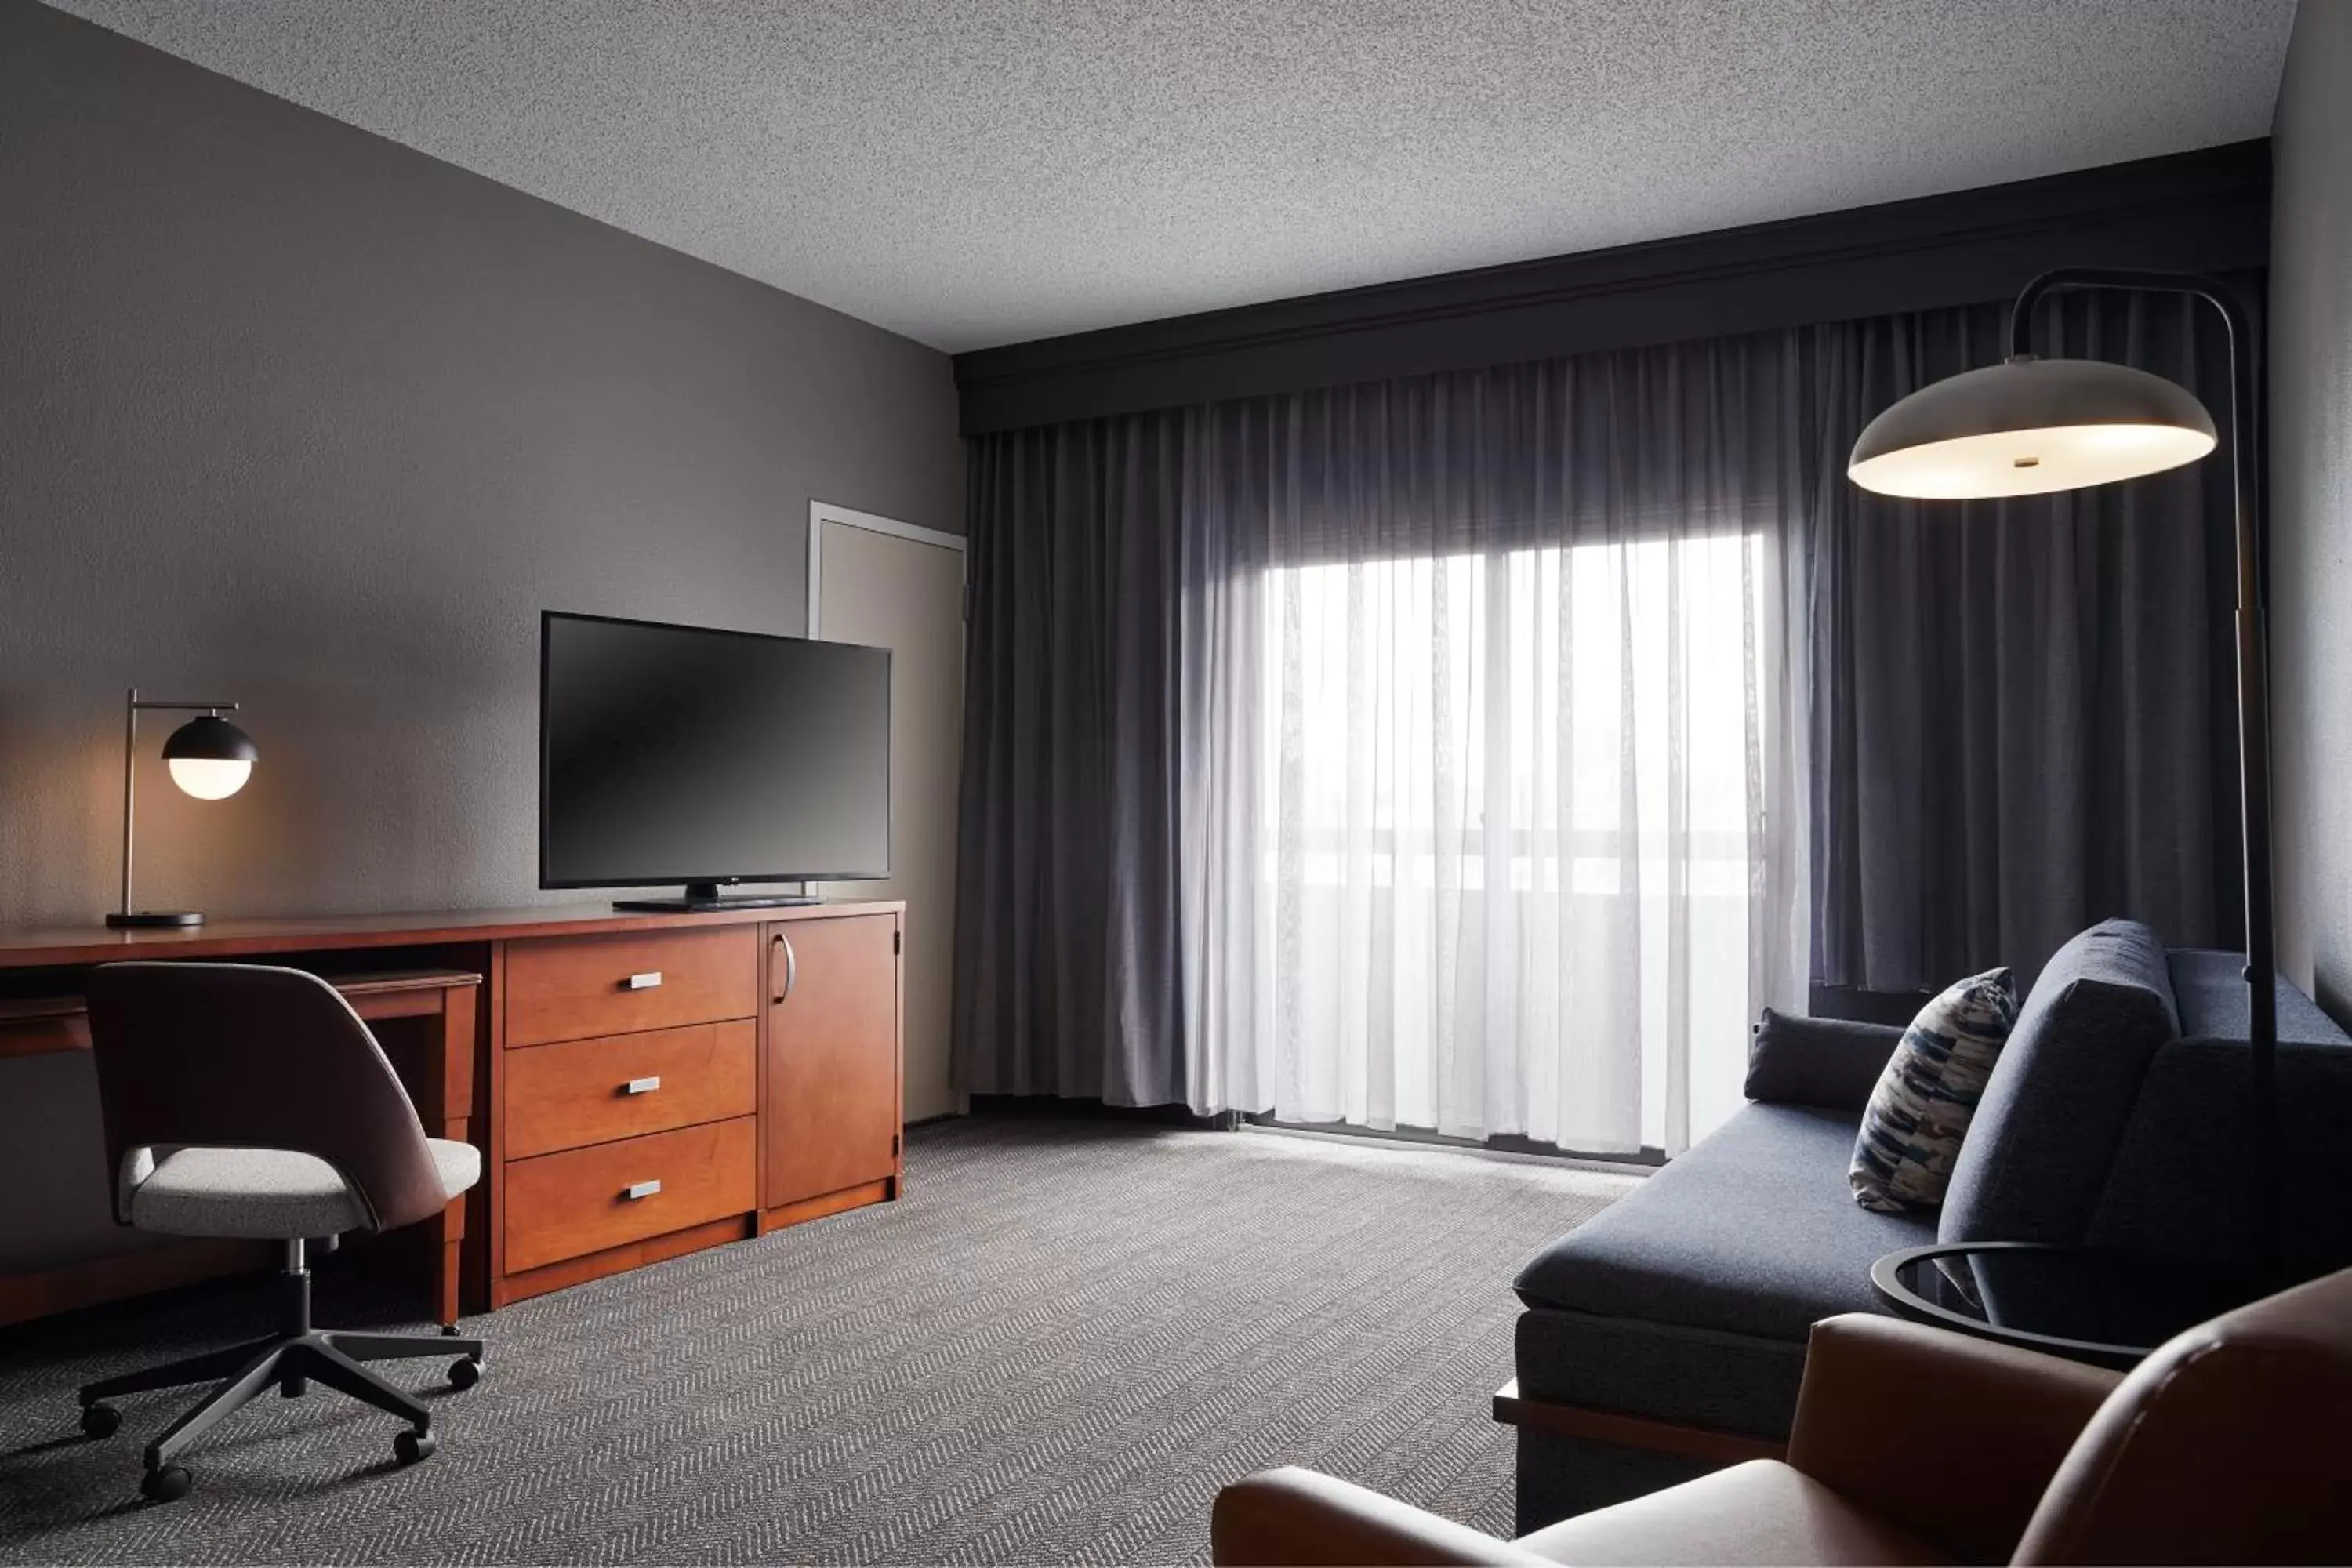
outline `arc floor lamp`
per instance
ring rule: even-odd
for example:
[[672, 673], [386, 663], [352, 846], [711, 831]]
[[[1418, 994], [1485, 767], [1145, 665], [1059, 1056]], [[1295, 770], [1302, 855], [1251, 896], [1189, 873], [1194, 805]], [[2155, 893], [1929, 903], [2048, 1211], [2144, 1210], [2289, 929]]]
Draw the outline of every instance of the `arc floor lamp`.
[[2254, 1121], [2254, 1254], [2266, 1276], [2282, 1273], [2279, 1160], [2274, 1074], [2276, 1010], [2270, 822], [2270, 769], [2261, 520], [2256, 486], [2255, 406], [2250, 321], [2235, 292], [2219, 279], [2190, 273], [2065, 268], [2036, 277], [2016, 298], [2010, 322], [2011, 354], [2002, 364], [1960, 374], [1922, 388], [1886, 409], [1864, 430], [1853, 451], [1848, 475], [1860, 487], [1891, 496], [1927, 500], [2009, 498], [2077, 489], [2150, 474], [2200, 459], [2218, 445], [2213, 419], [2197, 397], [2175, 383], [2137, 369], [2104, 362], [2038, 358], [2031, 350], [2032, 316], [2042, 298], [2062, 290], [2109, 289], [2186, 294], [2213, 306], [2226, 325], [2230, 359], [2230, 426], [2234, 500], [2237, 681], [2250, 1055]]

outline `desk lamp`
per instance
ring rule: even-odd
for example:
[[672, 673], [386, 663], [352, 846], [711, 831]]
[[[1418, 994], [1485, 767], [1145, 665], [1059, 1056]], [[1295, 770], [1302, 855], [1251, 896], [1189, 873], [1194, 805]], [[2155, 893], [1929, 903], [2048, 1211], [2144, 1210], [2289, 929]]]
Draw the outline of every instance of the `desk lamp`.
[[1853, 451], [1848, 476], [1866, 490], [1920, 500], [1992, 499], [2069, 490], [2149, 474], [2200, 459], [2217, 447], [2214, 421], [2186, 388], [2146, 372], [2105, 362], [2039, 358], [2031, 352], [2031, 314], [2042, 296], [2065, 289], [2111, 289], [2184, 294], [2211, 304], [2225, 323], [2229, 349], [2236, 582], [2236, 667], [2250, 1054], [2254, 1134], [2252, 1249], [2266, 1281], [2284, 1282], [2274, 1058], [2277, 1032], [2270, 830], [2269, 751], [2261, 521], [2256, 490], [2252, 342], [2248, 314], [2232, 290], [2221, 280], [2193, 274], [2106, 268], [2061, 268], [2034, 279], [2016, 298], [2010, 321], [2011, 353], [2002, 364], [1962, 373], [1917, 390], [1880, 414], [1863, 432]]
[[132, 905], [133, 831], [135, 814], [135, 767], [138, 717], [142, 710], [196, 711], [200, 715], [183, 724], [166, 739], [162, 752], [173, 781], [184, 793], [199, 799], [216, 800], [234, 795], [246, 784], [258, 752], [251, 739], [220, 714], [237, 710], [237, 703], [143, 700], [134, 686], [127, 692], [123, 791], [123, 825], [121, 908], [105, 918], [108, 927], [118, 929], [186, 927], [201, 924], [205, 917], [199, 911], [134, 911]]

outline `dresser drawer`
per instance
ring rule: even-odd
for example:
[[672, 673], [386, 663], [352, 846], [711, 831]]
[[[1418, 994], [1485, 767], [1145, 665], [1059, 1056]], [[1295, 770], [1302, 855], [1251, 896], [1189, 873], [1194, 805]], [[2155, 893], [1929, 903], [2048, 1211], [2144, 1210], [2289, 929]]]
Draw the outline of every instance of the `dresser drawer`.
[[745, 1117], [510, 1162], [505, 1166], [505, 1268], [516, 1272], [750, 1211], [756, 1205], [756, 1118]]
[[758, 1008], [759, 933], [753, 926], [518, 941], [508, 944], [505, 994], [506, 1044], [515, 1047], [752, 1016]]
[[746, 1019], [536, 1046], [508, 1057], [505, 1079], [506, 1156], [516, 1159], [753, 1113], [756, 1109], [756, 1023]]

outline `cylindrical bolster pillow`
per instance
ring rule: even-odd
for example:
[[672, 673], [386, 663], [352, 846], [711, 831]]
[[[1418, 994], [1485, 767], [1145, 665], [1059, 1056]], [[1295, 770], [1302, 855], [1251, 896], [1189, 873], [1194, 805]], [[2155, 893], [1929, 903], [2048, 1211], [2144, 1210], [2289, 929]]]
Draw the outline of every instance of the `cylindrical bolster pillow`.
[[1859, 1114], [1865, 1109], [1880, 1076], [1905, 1031], [1898, 1027], [1836, 1019], [1787, 1016], [1767, 1007], [1754, 1031], [1745, 1084], [1745, 1096], [1751, 1100], [1804, 1105]]

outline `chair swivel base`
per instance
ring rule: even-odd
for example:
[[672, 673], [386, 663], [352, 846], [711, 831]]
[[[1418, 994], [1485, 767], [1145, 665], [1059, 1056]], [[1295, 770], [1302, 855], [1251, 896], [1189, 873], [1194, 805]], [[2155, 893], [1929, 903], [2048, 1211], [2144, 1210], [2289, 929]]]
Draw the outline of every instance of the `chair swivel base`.
[[189, 1446], [263, 1392], [274, 1386], [286, 1397], [300, 1397], [312, 1381], [408, 1421], [409, 1426], [394, 1438], [394, 1458], [404, 1467], [431, 1457], [436, 1447], [430, 1408], [364, 1365], [370, 1362], [458, 1354], [446, 1372], [450, 1384], [464, 1390], [478, 1383], [486, 1352], [482, 1341], [448, 1334], [408, 1335], [312, 1329], [309, 1321], [309, 1278], [306, 1271], [280, 1274], [281, 1331], [271, 1336], [89, 1384], [79, 1390], [82, 1431], [93, 1439], [110, 1436], [121, 1426], [121, 1414], [106, 1401], [116, 1396], [221, 1380], [205, 1399], [184, 1413], [146, 1448], [142, 1492], [152, 1501], [171, 1501], [185, 1495], [192, 1482], [187, 1468], [173, 1462]]

